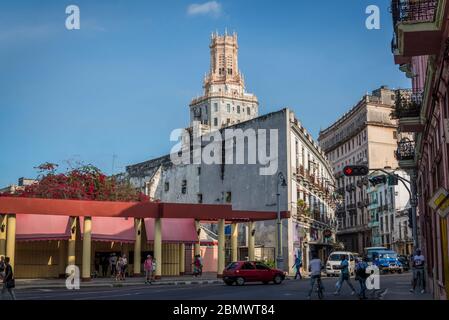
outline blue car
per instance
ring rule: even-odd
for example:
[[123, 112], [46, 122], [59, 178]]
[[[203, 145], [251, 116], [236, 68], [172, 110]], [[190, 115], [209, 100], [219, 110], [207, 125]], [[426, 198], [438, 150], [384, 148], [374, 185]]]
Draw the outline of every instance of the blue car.
[[377, 266], [379, 270], [385, 273], [385, 272], [389, 272], [394, 273], [394, 272], [401, 273], [403, 272], [403, 266], [401, 262], [399, 261], [397, 252], [386, 250], [385, 251], [381, 251], [377, 252], [373, 255], [373, 264]]

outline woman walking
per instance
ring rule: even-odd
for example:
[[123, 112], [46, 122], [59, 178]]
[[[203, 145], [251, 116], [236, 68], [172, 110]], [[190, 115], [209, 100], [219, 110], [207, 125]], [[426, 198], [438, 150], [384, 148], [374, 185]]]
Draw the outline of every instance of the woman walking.
[[12, 300], [16, 300], [15, 293], [14, 294], [15, 283], [12, 266], [10, 264], [10, 259], [9, 257], [5, 257], [4, 262], [5, 266], [4, 275], [2, 275], [3, 279], [3, 288], [1, 292], [2, 301], [5, 293], [7, 290], [10, 295]]
[[145, 276], [146, 278], [145, 284], [151, 284], [152, 282], [153, 263], [153, 260], [151, 255], [148, 255], [147, 258], [144, 263]]

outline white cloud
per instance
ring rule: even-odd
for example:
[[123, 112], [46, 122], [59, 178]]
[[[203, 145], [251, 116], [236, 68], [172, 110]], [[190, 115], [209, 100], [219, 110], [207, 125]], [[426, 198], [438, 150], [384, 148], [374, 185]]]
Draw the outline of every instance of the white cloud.
[[208, 15], [215, 16], [215, 17], [220, 15], [222, 11], [222, 7], [220, 3], [216, 1], [211, 1], [201, 4], [192, 4], [188, 6], [187, 10], [187, 14], [192, 16], [197, 15]]

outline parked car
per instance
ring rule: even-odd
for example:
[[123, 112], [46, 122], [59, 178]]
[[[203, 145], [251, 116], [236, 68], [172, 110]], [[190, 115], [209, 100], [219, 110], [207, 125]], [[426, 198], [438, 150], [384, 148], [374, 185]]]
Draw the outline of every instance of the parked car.
[[398, 258], [399, 262], [402, 264], [403, 268], [404, 271], [408, 271], [410, 268], [410, 261], [408, 256], [404, 255], [399, 255]]
[[244, 285], [247, 282], [261, 282], [267, 284], [272, 281], [276, 284], [281, 284], [285, 278], [285, 272], [279, 269], [271, 268], [265, 264], [261, 262], [249, 261], [236, 261], [238, 262], [233, 262], [228, 265], [223, 272], [223, 280], [227, 285], [231, 285], [235, 283], [240, 286]]
[[326, 266], [326, 275], [329, 276], [339, 276], [341, 272], [341, 267], [340, 269], [341, 262], [345, 256], [349, 261], [349, 270], [351, 275], [353, 275], [354, 274], [356, 254], [351, 252], [341, 251], [335, 251], [330, 254], [327, 261]]
[[397, 253], [393, 251], [389, 250], [385, 251], [381, 251], [380, 253], [379, 251], [377, 256], [373, 262], [379, 269], [381, 271], [385, 273], [385, 272], [389, 272], [394, 273], [394, 272], [401, 273], [403, 272], [403, 267], [401, 262], [399, 261]]

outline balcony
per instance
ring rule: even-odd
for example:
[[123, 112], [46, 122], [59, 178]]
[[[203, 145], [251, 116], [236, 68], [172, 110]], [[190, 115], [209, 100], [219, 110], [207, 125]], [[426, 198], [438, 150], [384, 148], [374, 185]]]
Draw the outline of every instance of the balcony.
[[407, 63], [402, 57], [406, 57], [437, 54], [441, 39], [441, 30], [444, 14], [444, 0], [392, 0], [391, 5], [391, 10], [393, 21], [393, 25], [395, 32], [392, 43], [392, 50], [395, 55], [395, 61], [400, 64]]
[[423, 94], [422, 90], [396, 90], [396, 99], [394, 109], [391, 114], [391, 119], [399, 119], [398, 124], [401, 132], [421, 132], [424, 127], [424, 122], [421, 118], [421, 109], [423, 102]]
[[412, 141], [407, 138], [405, 138], [398, 142], [398, 147], [396, 151], [395, 152], [395, 156], [398, 161], [399, 166], [404, 169], [412, 169], [416, 167], [415, 160], [415, 141]]

